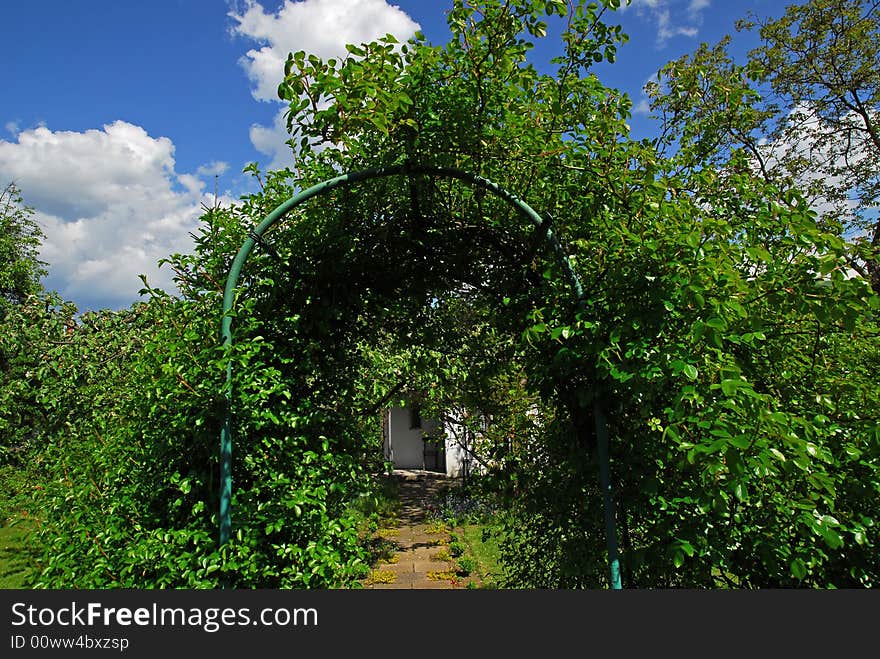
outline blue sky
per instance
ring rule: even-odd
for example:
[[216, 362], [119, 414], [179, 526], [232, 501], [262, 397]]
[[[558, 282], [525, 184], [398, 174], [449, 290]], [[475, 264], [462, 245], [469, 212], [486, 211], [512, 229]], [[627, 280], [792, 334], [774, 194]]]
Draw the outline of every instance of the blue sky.
[[[287, 51], [303, 49], [326, 57], [343, 53], [345, 42], [361, 42], [389, 32], [404, 40], [419, 28], [435, 43], [445, 42], [447, 1], [431, 0], [83, 0], [4, 3], [0, 35], [0, 56], [7, 65], [0, 90], [0, 184], [16, 181], [46, 235], [41, 257], [50, 264], [46, 286], [85, 309], [126, 307], [138, 298], [139, 274], [147, 274], [151, 284], [172, 289], [168, 268], [156, 268], [159, 258], [190, 249], [189, 233], [197, 227], [201, 203], [212, 203], [215, 183], [223, 200], [230, 202], [250, 188], [241, 168], [256, 160], [264, 169], [284, 165], [290, 159], [280, 121], [284, 106], [273, 97]], [[604, 83], [628, 92], [638, 107], [631, 122], [636, 137], [650, 136], [654, 125], [640, 108], [641, 88], [663, 63], [693, 50], [702, 41], [714, 43], [733, 30], [734, 21], [751, 11], [763, 16], [779, 16], [789, 0], [635, 0], [625, 10], [607, 15], [606, 23], [620, 23], [631, 37], [615, 64], [597, 70]], [[752, 45], [747, 35], [736, 35], [740, 51]]]

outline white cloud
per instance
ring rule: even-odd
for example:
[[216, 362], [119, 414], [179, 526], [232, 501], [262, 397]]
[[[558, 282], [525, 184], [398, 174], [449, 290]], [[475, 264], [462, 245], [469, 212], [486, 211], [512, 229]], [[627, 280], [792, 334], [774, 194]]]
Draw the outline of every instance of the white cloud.
[[646, 116], [650, 115], [650, 103], [647, 97], [641, 97], [638, 101], [634, 103], [632, 110], [633, 114], [638, 115]]
[[655, 8], [662, 3], [666, 2], [668, 0], [630, 0], [628, 4], [622, 4], [618, 11], [622, 12], [631, 7], [641, 11], [646, 8], [651, 9]]
[[256, 150], [272, 159], [265, 168], [271, 170], [275, 170], [294, 166], [293, 149], [285, 142], [291, 138], [287, 130], [285, 114], [287, 110], [286, 106], [279, 109], [271, 126], [266, 126], [256, 123], [251, 125], [249, 135], [251, 142]]
[[345, 56], [345, 44], [367, 42], [390, 33], [401, 39], [408, 39], [420, 27], [405, 12], [383, 0], [308, 0], [296, 1], [286, 0], [276, 13], [267, 13], [263, 7], [254, 0], [248, 0], [243, 13], [232, 12], [228, 15], [238, 22], [233, 28], [233, 33], [264, 44], [262, 48], [249, 50], [242, 59], [242, 63], [255, 86], [252, 92], [256, 100], [277, 101], [277, 87], [282, 78], [284, 63], [289, 52], [302, 50], [325, 59]]
[[84, 308], [125, 307], [135, 300], [142, 285], [137, 275], [146, 273], [152, 285], [174, 291], [169, 268], [158, 268], [156, 261], [173, 253], [191, 251], [192, 243], [188, 233], [197, 227], [202, 203], [213, 204], [213, 196], [203, 194], [205, 184], [197, 175], [175, 172], [174, 145], [167, 137], [152, 137], [141, 127], [122, 121], [82, 132], [53, 131], [44, 126], [20, 131], [15, 142], [0, 140], [0, 180], [14, 180], [22, 190], [26, 203], [33, 207], [46, 235], [40, 257], [51, 265], [46, 285]]
[[696, 27], [685, 25], [675, 25], [672, 23], [670, 11], [665, 9], [655, 12], [655, 17], [657, 21], [657, 32], [658, 42], [662, 44], [676, 36], [681, 36], [694, 37], [698, 32]]
[[4, 127], [7, 132], [14, 137], [17, 136], [20, 131], [20, 124], [16, 121], [7, 121]]
[[222, 175], [227, 171], [229, 167], [228, 163], [220, 161], [213, 161], [197, 168], [196, 173], [202, 177], [209, 177]]
[[651, 111], [650, 104], [650, 99], [647, 90], [649, 84], [656, 83], [657, 79], [656, 74], [647, 78], [639, 90], [640, 94], [638, 100], [634, 99], [632, 111], [634, 115], [650, 116]]
[[[234, 35], [256, 41], [262, 47], [250, 49], [241, 59], [241, 63], [253, 84], [252, 96], [259, 101], [282, 103], [277, 96], [277, 88], [282, 79], [284, 66], [288, 53], [302, 50], [325, 59], [333, 57], [342, 59], [346, 54], [345, 45], [372, 41], [389, 33], [401, 41], [408, 39], [419, 29], [419, 25], [398, 7], [383, 0], [286, 0], [275, 13], [269, 12], [255, 0], [247, 0], [242, 11], [232, 11], [228, 14], [236, 23], [231, 30]], [[271, 168], [287, 166], [292, 162], [291, 148], [284, 143], [289, 139], [283, 116], [286, 104], [270, 126], [252, 125], [250, 131], [251, 141], [256, 149], [272, 158]]]
[[[793, 107], [786, 118], [787, 128], [793, 133], [791, 141], [771, 142], [765, 138], [758, 144], [767, 169], [776, 171], [787, 159], [799, 163], [794, 182], [806, 195], [815, 211], [821, 215], [836, 210], [842, 210], [851, 217], [858, 205], [854, 196], [842, 202], [831, 201], [821, 193], [827, 187], [844, 190], [850, 180], [849, 167], [857, 167], [866, 163], [870, 155], [864, 145], [856, 143], [848, 149], [842, 136], [837, 140], [827, 138], [841, 128], [831, 125], [823, 119], [810, 106], [801, 104]], [[860, 121], [853, 112], [839, 119], [840, 123], [852, 122], [857, 125]]]
[[691, 0], [685, 5], [684, 0], [633, 0], [631, 6], [635, 8], [638, 16], [651, 21], [654, 25], [657, 37], [657, 46], [662, 47], [671, 39], [680, 36], [691, 38], [696, 37], [702, 24], [702, 16], [704, 11], [710, 7], [712, 0]]

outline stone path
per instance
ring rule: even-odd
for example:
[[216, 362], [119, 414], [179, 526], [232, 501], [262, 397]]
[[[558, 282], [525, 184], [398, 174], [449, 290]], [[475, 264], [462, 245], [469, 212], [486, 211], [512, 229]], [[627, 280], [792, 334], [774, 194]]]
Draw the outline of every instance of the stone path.
[[395, 470], [391, 476], [398, 484], [400, 506], [396, 518], [374, 534], [374, 540], [386, 549], [369, 576], [362, 582], [367, 589], [455, 589], [466, 588], [469, 582], [478, 581], [475, 576], [464, 577], [456, 574], [455, 558], [447, 558], [450, 535], [458, 529], [446, 529], [426, 518], [425, 502], [434, 498], [446, 488], [458, 486], [456, 481], [438, 473], [423, 471]]

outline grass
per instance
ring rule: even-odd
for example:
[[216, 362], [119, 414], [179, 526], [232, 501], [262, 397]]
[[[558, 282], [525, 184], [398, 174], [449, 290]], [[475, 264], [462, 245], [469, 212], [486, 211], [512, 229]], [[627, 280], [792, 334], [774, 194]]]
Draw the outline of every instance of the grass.
[[24, 470], [4, 464], [0, 470], [0, 589], [22, 589], [30, 587], [39, 570], [39, 553], [34, 541], [38, 522], [28, 511], [32, 506], [25, 493], [31, 490], [31, 475]]
[[465, 566], [459, 566], [462, 572], [468, 572], [478, 579], [478, 585], [469, 582], [468, 587], [498, 588], [502, 574], [501, 561], [501, 554], [497, 539], [492, 534], [493, 516], [497, 511], [487, 500], [471, 491], [457, 489], [444, 493], [439, 501], [430, 502], [437, 526], [444, 525], [448, 529], [454, 528], [446, 554], [455, 562], [463, 561]]
[[20, 516], [11, 520], [6, 520], [0, 530], [0, 589], [24, 589], [30, 587], [32, 580], [38, 569], [38, 553], [33, 545], [33, 537], [36, 527], [36, 523], [28, 517]]
[[477, 562], [476, 572], [484, 588], [497, 588], [502, 573], [501, 566], [501, 553], [496, 538], [488, 533], [483, 533], [488, 527], [478, 524], [469, 524], [461, 527], [461, 536], [464, 543], [467, 547], [466, 555], [470, 556]]

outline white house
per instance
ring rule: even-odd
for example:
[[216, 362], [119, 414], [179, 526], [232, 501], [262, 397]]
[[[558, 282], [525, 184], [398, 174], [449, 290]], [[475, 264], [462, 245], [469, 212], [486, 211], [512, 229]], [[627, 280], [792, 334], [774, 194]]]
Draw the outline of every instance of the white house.
[[382, 425], [384, 458], [400, 469], [416, 469], [440, 472], [452, 477], [464, 477], [479, 470], [479, 462], [475, 459], [474, 448], [475, 438], [474, 433], [456, 420], [459, 416], [452, 412], [443, 422], [433, 419], [422, 419], [419, 407], [412, 404], [408, 406], [389, 407], [383, 412]]

